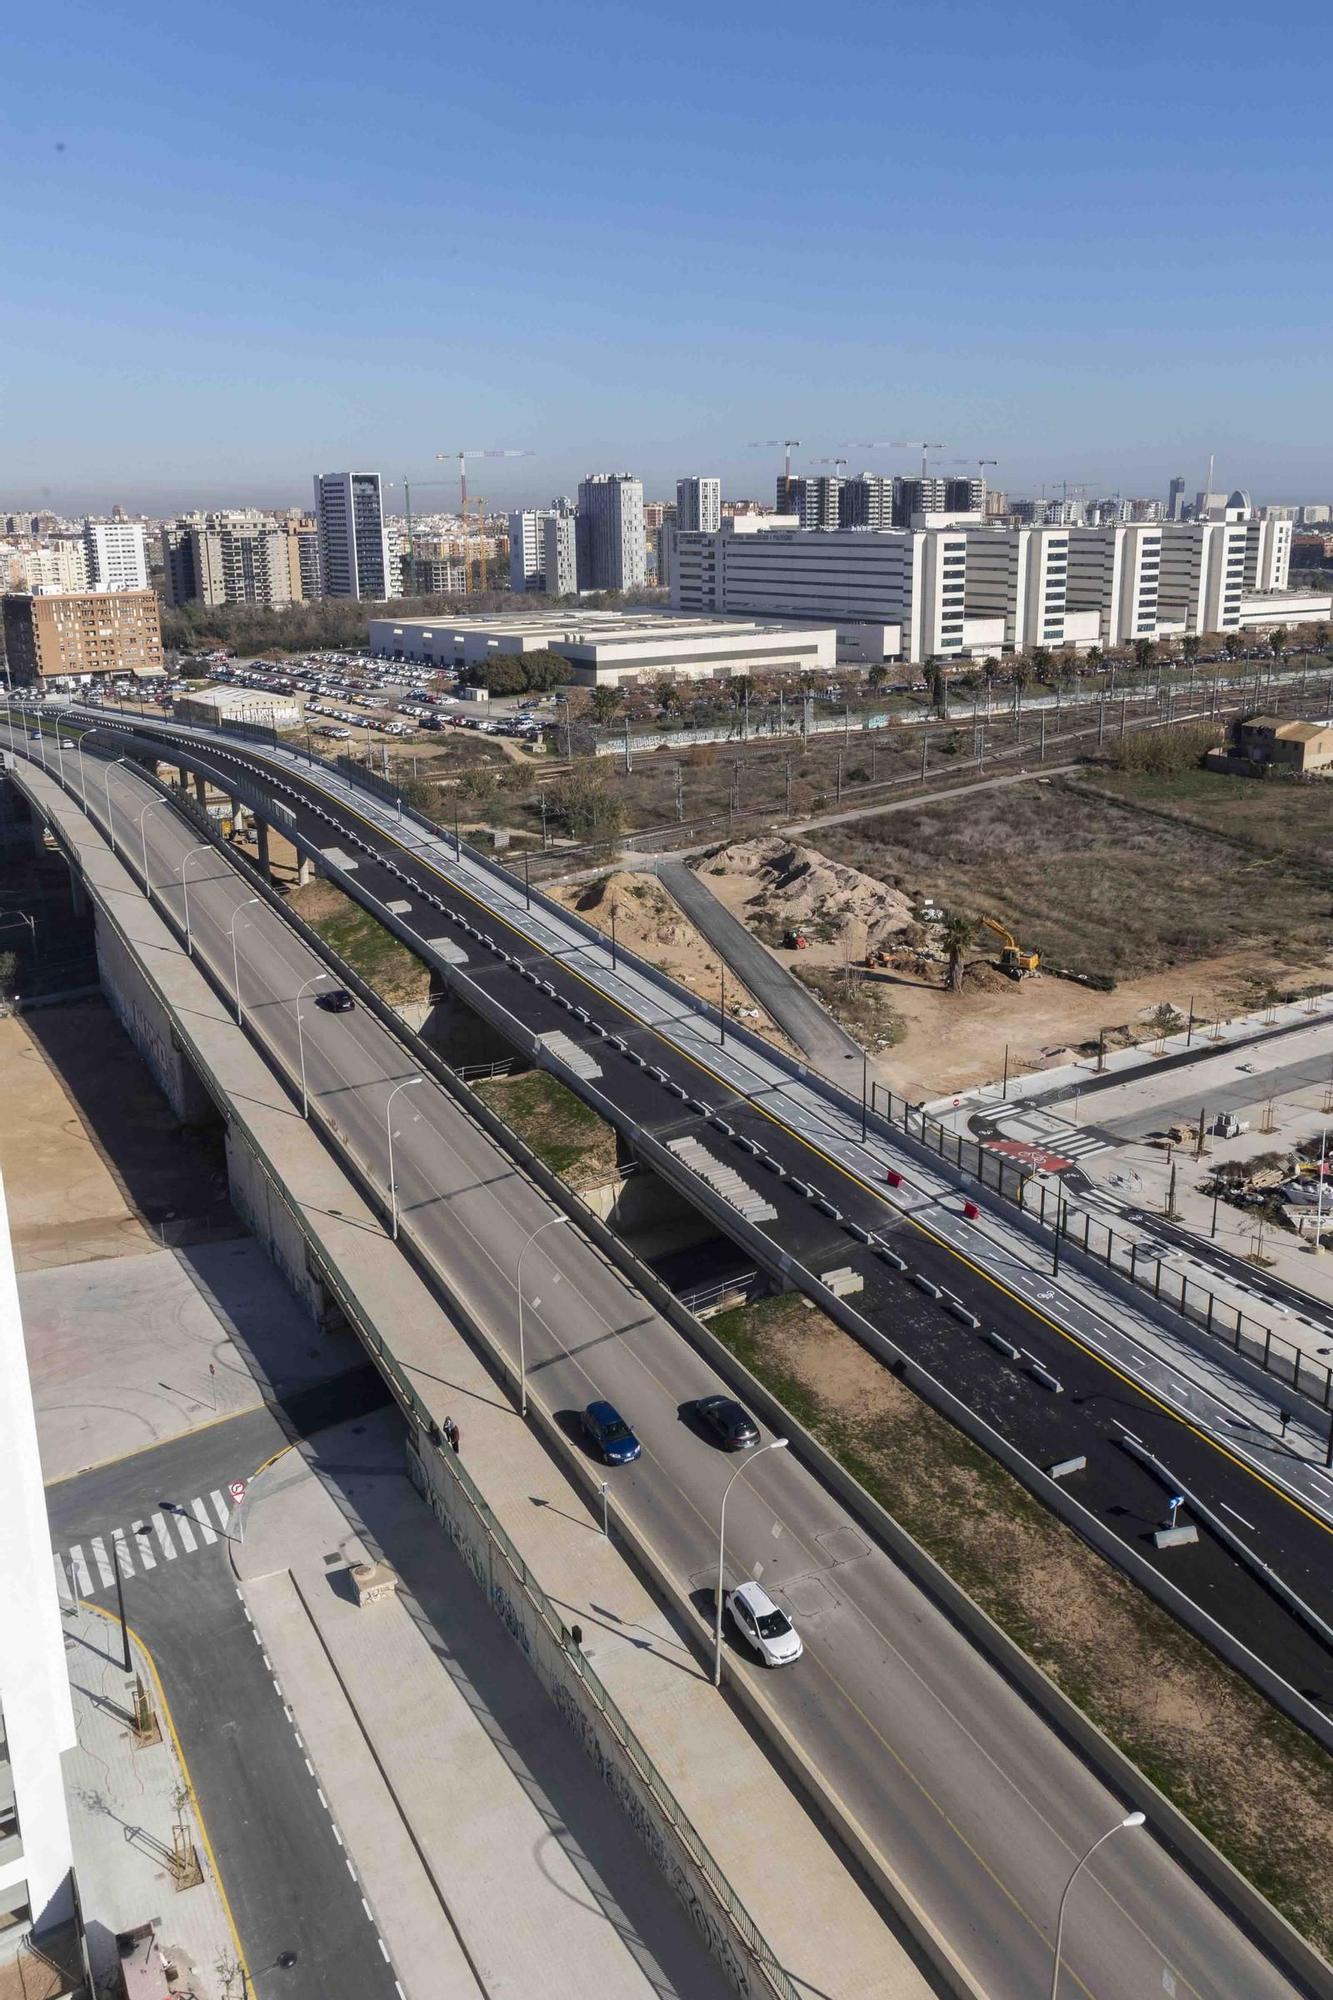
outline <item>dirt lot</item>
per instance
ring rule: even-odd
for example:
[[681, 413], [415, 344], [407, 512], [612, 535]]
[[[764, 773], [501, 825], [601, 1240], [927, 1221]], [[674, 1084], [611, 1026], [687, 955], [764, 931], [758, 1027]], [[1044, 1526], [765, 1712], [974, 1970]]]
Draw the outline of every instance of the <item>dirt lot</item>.
[[243, 1233], [228, 1203], [220, 1134], [182, 1132], [127, 1036], [103, 1000], [90, 1000], [0, 1019], [0, 1088], [5, 1114], [0, 1124], [0, 1158], [18, 1269], [26, 1271], [109, 1257], [137, 1256], [156, 1248], [230, 1238]]
[[1333, 1835], [1333, 1764], [1295, 1727], [1273, 1713], [1261, 1697], [1042, 1509], [1011, 1477], [927, 1407], [833, 1323], [789, 1295], [716, 1317], [712, 1326], [958, 1581], [1321, 1950], [1333, 1943], [1333, 1884], [1322, 1861]]
[[555, 1079], [540, 1071], [511, 1077], [496, 1077], [479, 1082], [474, 1088], [552, 1170], [575, 1187], [594, 1186], [614, 1177], [617, 1171], [616, 1133]]
[[317, 877], [303, 888], [293, 890], [288, 899], [290, 906], [326, 940], [384, 999], [397, 1006], [428, 1000], [431, 980], [427, 968], [372, 916], [331, 883]]

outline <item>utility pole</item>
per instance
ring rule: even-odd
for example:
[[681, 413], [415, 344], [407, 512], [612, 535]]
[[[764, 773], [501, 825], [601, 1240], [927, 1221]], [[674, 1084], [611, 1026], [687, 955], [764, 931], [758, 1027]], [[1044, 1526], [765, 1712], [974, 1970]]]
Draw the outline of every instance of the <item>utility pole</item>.
[[675, 777], [675, 792], [676, 816], [678, 823], [683, 823], [684, 813], [683, 780], [683, 764], [677, 763]]
[[785, 763], [785, 811], [788, 818], [792, 811], [792, 781], [793, 767], [791, 758], [786, 758]]

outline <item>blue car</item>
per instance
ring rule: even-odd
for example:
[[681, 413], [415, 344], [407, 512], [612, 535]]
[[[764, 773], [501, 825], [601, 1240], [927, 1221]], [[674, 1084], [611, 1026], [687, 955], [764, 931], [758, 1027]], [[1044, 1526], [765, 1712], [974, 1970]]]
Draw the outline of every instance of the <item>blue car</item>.
[[620, 1465], [630, 1463], [641, 1455], [642, 1445], [617, 1410], [607, 1401], [595, 1401], [587, 1406], [580, 1416], [583, 1429], [605, 1464]]

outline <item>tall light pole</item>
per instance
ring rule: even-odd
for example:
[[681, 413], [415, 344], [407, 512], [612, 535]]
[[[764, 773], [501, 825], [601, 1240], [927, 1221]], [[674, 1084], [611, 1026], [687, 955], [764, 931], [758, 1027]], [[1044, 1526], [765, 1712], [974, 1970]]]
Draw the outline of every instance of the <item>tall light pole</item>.
[[753, 1465], [764, 1452], [788, 1448], [789, 1439], [778, 1436], [751, 1453], [732, 1475], [724, 1491], [720, 1508], [718, 1563], [715, 1602], [714, 1658], [713, 1684], [720, 1687], [722, 1660], [722, 1625], [726, 1504], [732, 1487]]
[[151, 900], [151, 884], [149, 876], [146, 842], [146, 817], [160, 801], [150, 800], [138, 815], [138, 824], [141, 837], [141, 852], [145, 892]]
[[1058, 2000], [1058, 1993], [1064, 1921], [1069, 1894], [1082, 1870], [1101, 1846], [1119, 1830], [1138, 1828], [1144, 1826], [1146, 1815], [1141, 1811], [1133, 1811], [1095, 1840], [1078, 1862], [1067, 1881], [1059, 1904], [1050, 1995], [1050, 2000]]
[[[522, 1286], [522, 1265], [524, 1256], [535, 1240], [547, 1229], [557, 1224], [567, 1222], [570, 1218], [563, 1214], [557, 1214], [550, 1217], [529, 1234], [519, 1251], [516, 1272], [516, 1286], [518, 1305], [518, 1331], [520, 1382], [520, 1412], [526, 1418], [527, 1402], [524, 1315], [524, 1300]], [[534, 1299], [534, 1305], [540, 1302]]]
[[200, 854], [212, 852], [208, 845], [200, 845], [187, 853], [180, 865], [178, 871], [181, 882], [184, 906], [184, 918], [187, 955], [192, 957], [192, 940], [188, 899], [188, 885], [186, 872], [189, 862]]
[[388, 1154], [389, 1187], [391, 1203], [391, 1234], [394, 1241], [398, 1240], [399, 1230], [397, 1192], [394, 1173], [393, 1136], [391, 1120], [391, 1108], [394, 1097], [402, 1090], [424, 1081], [420, 1074], [415, 1074], [394, 1085], [386, 1101], [386, 1127]]
[[236, 934], [237, 921], [244, 909], [260, 901], [260, 897], [254, 896], [239, 904], [234, 912], [229, 928], [229, 934], [233, 952], [234, 988], [237, 1026], [243, 1025], [240, 989], [239, 984], [238, 946]]
[[301, 1000], [310, 988], [330, 978], [331, 974], [325, 970], [314, 975], [301, 986], [296, 997], [295, 1010], [298, 1039], [298, 1052], [302, 1099], [302, 1117], [308, 1119], [308, 1098], [303, 1039], [301, 1007]]
[[119, 764], [128, 764], [130, 760], [124, 756], [120, 756], [107, 766], [104, 776], [104, 789], [106, 798], [108, 838], [112, 853], [116, 853], [116, 848], [109, 781], [112, 772]]

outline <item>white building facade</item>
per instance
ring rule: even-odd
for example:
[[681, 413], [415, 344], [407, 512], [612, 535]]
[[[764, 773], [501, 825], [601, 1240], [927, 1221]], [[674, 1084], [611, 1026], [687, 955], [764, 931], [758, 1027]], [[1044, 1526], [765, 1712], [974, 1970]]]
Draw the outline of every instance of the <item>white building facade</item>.
[[721, 480], [715, 477], [692, 475], [677, 481], [677, 501], [676, 526], [678, 530], [717, 532], [721, 526]]
[[384, 600], [393, 590], [393, 568], [383, 512], [380, 476], [375, 473], [349, 472], [315, 475], [314, 483], [315, 512], [318, 526], [321, 585], [325, 597]]
[[663, 678], [707, 679], [774, 670], [830, 670], [836, 664], [836, 636], [831, 626], [809, 628], [736, 619], [682, 618], [665, 615], [592, 611], [538, 614], [526, 620], [503, 614], [431, 619], [371, 620], [369, 642], [372, 653], [435, 665], [473, 668], [496, 656], [537, 651], [555, 652], [569, 662], [571, 683], [594, 686]]
[[4, 1194], [0, 1185], [0, 1587], [5, 1607], [0, 1622], [0, 1965], [12, 1959], [29, 1937], [70, 1921], [74, 1915], [71, 1842], [60, 1757], [75, 1746], [76, 1736], [28, 1367]]
[[149, 586], [143, 526], [136, 522], [95, 522], [90, 520], [85, 523], [84, 534], [88, 587], [97, 590], [122, 590], [145, 589]]
[[508, 514], [510, 564], [510, 589], [515, 593], [545, 590], [545, 524], [551, 517], [550, 510], [526, 510]]

